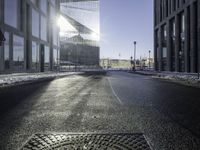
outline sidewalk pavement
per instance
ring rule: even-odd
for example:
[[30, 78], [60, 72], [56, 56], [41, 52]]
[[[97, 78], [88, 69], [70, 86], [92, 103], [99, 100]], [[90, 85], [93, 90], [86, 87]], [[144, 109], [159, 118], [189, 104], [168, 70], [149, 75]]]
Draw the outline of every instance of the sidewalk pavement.
[[132, 73], [144, 75], [152, 76], [152, 77], [161, 79], [177, 83], [189, 86], [200, 88], [200, 79], [198, 79], [198, 73], [194, 73], [178, 72], [169, 72], [165, 71], [161, 72], [155, 71], [150, 71], [146, 70], [144, 71], [130, 71], [130, 73]]

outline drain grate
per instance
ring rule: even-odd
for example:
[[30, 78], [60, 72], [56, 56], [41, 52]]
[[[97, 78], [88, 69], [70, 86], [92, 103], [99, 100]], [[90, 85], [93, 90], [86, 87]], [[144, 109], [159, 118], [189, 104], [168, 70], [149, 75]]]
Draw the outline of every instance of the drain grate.
[[124, 133], [120, 134], [88, 134], [82, 133], [78, 134], [64, 133], [62, 134], [36, 134], [25, 144], [21, 150], [151, 150], [143, 134], [138, 133], [128, 134]]

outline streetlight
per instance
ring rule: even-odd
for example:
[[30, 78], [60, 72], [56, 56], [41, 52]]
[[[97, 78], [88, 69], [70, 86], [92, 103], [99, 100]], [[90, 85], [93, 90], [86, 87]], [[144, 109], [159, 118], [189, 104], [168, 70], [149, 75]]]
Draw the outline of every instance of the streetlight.
[[150, 56], [151, 50], [149, 50], [149, 71], [150, 69]]
[[134, 42], [134, 70], [136, 70], [136, 46], [137, 42], [135, 40]]

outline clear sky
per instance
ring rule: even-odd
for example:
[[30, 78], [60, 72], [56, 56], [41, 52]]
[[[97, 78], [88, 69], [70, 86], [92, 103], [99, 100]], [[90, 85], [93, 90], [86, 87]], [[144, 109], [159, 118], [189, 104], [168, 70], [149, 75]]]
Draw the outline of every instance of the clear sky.
[[152, 50], [151, 56], [153, 56], [153, 0], [100, 0], [100, 26], [101, 38], [100, 42], [101, 52], [101, 58], [119, 58], [119, 53], [121, 54], [121, 58], [130, 59], [130, 56], [133, 55], [134, 46], [133, 41], [137, 41], [137, 58], [148, 56], [148, 50]]

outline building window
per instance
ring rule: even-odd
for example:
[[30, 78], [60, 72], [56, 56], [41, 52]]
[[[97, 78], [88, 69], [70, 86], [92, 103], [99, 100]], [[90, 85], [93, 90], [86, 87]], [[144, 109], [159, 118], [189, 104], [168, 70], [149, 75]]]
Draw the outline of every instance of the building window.
[[14, 35], [13, 38], [13, 56], [14, 68], [19, 71], [23, 69], [24, 67], [24, 38], [16, 35]]
[[53, 62], [54, 66], [57, 66], [58, 58], [58, 53], [57, 49], [54, 49], [53, 52]]
[[10, 68], [9, 61], [10, 60], [9, 57], [10, 57], [9, 50], [10, 49], [9, 42], [10, 41], [9, 37], [9, 33], [7, 32], [4, 33], [4, 34], [6, 41], [4, 43], [4, 67], [5, 69], [9, 69]]
[[185, 42], [185, 16], [183, 12], [180, 17], [180, 24], [181, 22], [180, 27], [181, 31], [180, 34], [181, 39], [180, 42], [181, 47], [180, 45], [179, 57], [180, 61], [179, 59], [180, 63], [180, 68], [179, 68], [182, 73], [184, 70], [184, 62], [185, 64], [184, 60], [184, 56]]
[[184, 33], [185, 31], [185, 16], [183, 12], [181, 15], [181, 33]]
[[57, 46], [58, 46], [58, 29], [55, 25], [53, 28], [53, 44]]
[[[37, 6], [38, 4], [38, 0], [31, 0], [33, 4]], [[44, 0], [39, 0], [42, 1]]]
[[162, 49], [162, 58], [166, 58], [167, 56], [167, 49], [168, 48], [164, 47]]
[[56, 4], [56, 0], [51, 0], [51, 2], [54, 6]]
[[170, 19], [170, 33], [171, 47], [171, 71], [175, 71], [175, 40], [176, 32], [175, 34], [176, 30], [175, 25], [175, 20], [174, 17], [171, 21]]
[[52, 22], [53, 24], [54, 22], [53, 23], [54, 20], [56, 15], [55, 8], [51, 6], [50, 9], [50, 18]]
[[172, 35], [175, 41], [176, 32], [176, 28], [175, 19], [173, 19], [172, 24]]
[[162, 26], [161, 30], [162, 28], [162, 43], [166, 44], [167, 38], [167, 26], [165, 25], [163, 26]]
[[34, 9], [32, 9], [32, 35], [36, 37], [39, 37], [39, 13]]
[[166, 47], [162, 47], [162, 71], [166, 71], [167, 69], [167, 48]]
[[164, 17], [168, 17], [169, 11], [167, 10], [169, 10], [168, 6], [169, 8], [169, 4], [168, 0], [165, 0], [165, 8], [166, 6], [165, 10], [166, 16]]
[[41, 29], [40, 33], [41, 37], [42, 40], [47, 41], [47, 19], [43, 16], [41, 16]]
[[47, 1], [45, 0], [40, 0], [40, 8], [44, 14], [47, 14]]
[[52, 36], [53, 40], [52, 38], [53, 41], [53, 44], [57, 46], [58, 44], [58, 31], [59, 33], [57, 26], [54, 22], [54, 21], [56, 17], [56, 15], [55, 8], [51, 6], [50, 9], [50, 20], [52, 21], [50, 21], [52, 28], [52, 32], [53, 38]]
[[5, 24], [7, 24], [15, 28], [17, 28], [17, 13], [18, 15], [17, 10], [18, 0], [5, 0], [4, 3], [4, 20]]
[[44, 55], [45, 59], [45, 70], [49, 70], [50, 56], [50, 50], [48, 46], [45, 46], [45, 51]]
[[32, 69], [37, 70], [38, 70], [39, 66], [39, 44], [35, 43], [37, 42], [32, 42]]
[[172, 0], [173, 2], [173, 11], [176, 11], [177, 6], [176, 5], [176, 0]]

